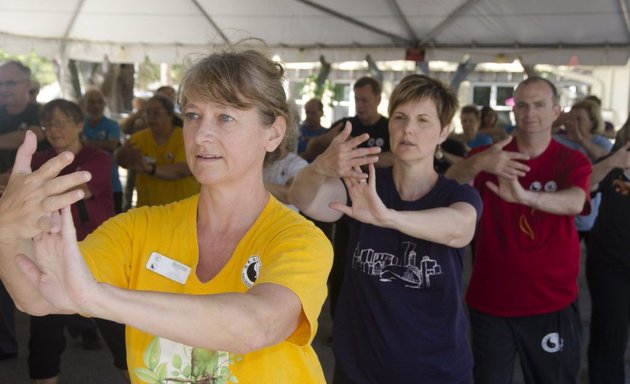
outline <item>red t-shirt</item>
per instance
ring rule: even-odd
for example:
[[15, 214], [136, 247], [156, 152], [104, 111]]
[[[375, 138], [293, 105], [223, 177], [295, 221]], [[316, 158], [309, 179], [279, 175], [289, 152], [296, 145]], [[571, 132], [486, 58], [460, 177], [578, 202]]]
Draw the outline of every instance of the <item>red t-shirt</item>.
[[[77, 234], [77, 239], [82, 240], [107, 219], [115, 215], [112, 188], [112, 176], [113, 160], [111, 156], [104, 151], [84, 145], [76, 155], [72, 163], [61, 171], [60, 175], [69, 174], [78, 170], [89, 171], [92, 175], [91, 180], [87, 182], [88, 187], [93, 196], [73, 204], [71, 210]], [[31, 166], [33, 170], [39, 169], [44, 163], [57, 155], [53, 149], [35, 153], [32, 160]]]
[[[482, 198], [484, 209], [479, 225], [475, 245], [475, 257], [472, 275], [466, 298], [471, 307], [494, 316], [507, 317], [526, 316], [553, 312], [566, 307], [577, 298], [577, 280], [580, 254], [579, 241], [574, 222], [574, 216], [549, 214], [523, 205], [506, 202], [485, 186], [486, 181], [497, 183], [497, 176], [482, 172], [473, 181]], [[590, 161], [582, 154], [552, 140], [546, 150], [538, 157], [525, 162], [531, 170], [518, 181], [525, 189], [551, 192], [577, 186], [585, 191], [587, 198], [584, 211], [590, 211], [589, 194], [589, 178], [592, 171]], [[517, 152], [516, 139], [503, 149]], [[475, 154], [488, 147], [483, 147], [470, 153]]]

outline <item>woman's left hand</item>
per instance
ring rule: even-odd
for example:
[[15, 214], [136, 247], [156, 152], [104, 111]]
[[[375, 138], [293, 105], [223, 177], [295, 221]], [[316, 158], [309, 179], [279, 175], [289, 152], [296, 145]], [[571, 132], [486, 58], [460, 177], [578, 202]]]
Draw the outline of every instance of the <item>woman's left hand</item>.
[[385, 226], [388, 215], [390, 211], [383, 203], [376, 191], [376, 184], [375, 167], [372, 162], [369, 166], [369, 179], [342, 178], [348, 190], [349, 195], [352, 202], [352, 206], [347, 206], [340, 203], [331, 203], [330, 208], [337, 210], [355, 219], [364, 223], [381, 226]]
[[55, 233], [48, 231], [37, 235], [33, 240], [33, 259], [23, 255], [19, 255], [15, 258], [18, 266], [46, 300], [60, 313], [76, 313], [89, 314], [89, 302], [99, 288], [99, 284], [95, 281], [80, 252], [76, 238], [76, 234], [70, 208], [66, 207], [61, 210], [61, 231]]

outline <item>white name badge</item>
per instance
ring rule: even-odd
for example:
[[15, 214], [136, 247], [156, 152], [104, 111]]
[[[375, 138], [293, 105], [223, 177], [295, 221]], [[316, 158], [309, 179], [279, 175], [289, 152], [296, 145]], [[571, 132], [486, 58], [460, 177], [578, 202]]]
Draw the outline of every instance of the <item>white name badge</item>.
[[191, 271], [191, 268], [177, 261], [156, 252], [153, 252], [150, 256], [146, 265], [146, 268], [158, 274], [184, 285]]

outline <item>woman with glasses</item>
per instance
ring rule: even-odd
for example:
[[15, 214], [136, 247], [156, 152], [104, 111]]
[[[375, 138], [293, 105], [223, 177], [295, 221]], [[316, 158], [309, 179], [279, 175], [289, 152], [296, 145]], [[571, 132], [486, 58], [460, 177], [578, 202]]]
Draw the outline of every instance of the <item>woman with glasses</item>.
[[[83, 192], [83, 198], [73, 204], [70, 209], [78, 240], [82, 240], [102, 223], [115, 214], [112, 193], [111, 171], [114, 161], [106, 152], [83, 144], [80, 138], [83, 128], [84, 119], [80, 106], [70, 101], [59, 99], [50, 102], [43, 106], [41, 112], [41, 118], [47, 142], [51, 145], [51, 149], [35, 153], [31, 163], [32, 170], [38, 170], [49, 160], [63, 152], [71, 152], [75, 159], [59, 173], [64, 175], [80, 170], [88, 171], [93, 175], [90, 180], [76, 187]], [[31, 316], [28, 365], [30, 377], [37, 383], [53, 384], [58, 382], [58, 376], [60, 372], [60, 358], [66, 344], [63, 329], [83, 323], [86, 319], [78, 316], [50, 315], [41, 317]], [[99, 320], [99, 326], [113, 354], [115, 366], [126, 373], [127, 368], [126, 364], [124, 340], [124, 328], [119, 324]]]
[[137, 207], [165, 204], [191, 196], [199, 192], [199, 184], [192, 175], [186, 161], [182, 128], [173, 125], [173, 118], [175, 114], [173, 102], [165, 96], [156, 95], [147, 101], [144, 111], [146, 121], [149, 128], [135, 133], [119, 150], [116, 157], [119, 165], [125, 168], [136, 171], [136, 175]]

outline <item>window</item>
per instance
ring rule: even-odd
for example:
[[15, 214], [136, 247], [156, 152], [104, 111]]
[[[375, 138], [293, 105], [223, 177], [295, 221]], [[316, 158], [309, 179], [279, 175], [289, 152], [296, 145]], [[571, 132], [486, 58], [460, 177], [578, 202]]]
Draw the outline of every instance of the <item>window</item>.
[[473, 104], [480, 106], [487, 106], [491, 105], [491, 91], [492, 91], [490, 86], [473, 86]]
[[482, 106], [489, 106], [498, 111], [505, 110], [511, 110], [512, 106], [507, 103], [513, 96], [515, 84], [475, 84], [472, 88], [472, 101], [475, 105]]

